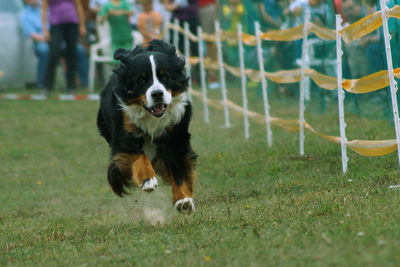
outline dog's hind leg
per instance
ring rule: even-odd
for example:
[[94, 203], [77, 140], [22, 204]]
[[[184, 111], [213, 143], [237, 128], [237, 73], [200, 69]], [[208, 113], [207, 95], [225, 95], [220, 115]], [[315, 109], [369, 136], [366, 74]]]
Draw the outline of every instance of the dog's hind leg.
[[115, 194], [122, 197], [125, 193], [127, 195], [126, 188], [133, 186], [133, 180], [131, 179], [132, 175], [132, 158], [129, 154], [123, 153], [119, 153], [113, 156], [109, 165], [108, 170], [107, 177], [110, 185]]

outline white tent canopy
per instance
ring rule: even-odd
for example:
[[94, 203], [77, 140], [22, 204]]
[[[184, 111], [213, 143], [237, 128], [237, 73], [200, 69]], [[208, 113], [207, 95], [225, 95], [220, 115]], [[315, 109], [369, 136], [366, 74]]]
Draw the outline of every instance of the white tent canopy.
[[0, 0], [0, 70], [5, 74], [0, 80], [0, 89], [16, 88], [24, 85], [29, 82], [34, 82], [36, 79], [36, 58], [33, 52], [32, 42], [23, 36], [20, 27], [19, 15], [23, 8], [23, 3], [19, 0]]

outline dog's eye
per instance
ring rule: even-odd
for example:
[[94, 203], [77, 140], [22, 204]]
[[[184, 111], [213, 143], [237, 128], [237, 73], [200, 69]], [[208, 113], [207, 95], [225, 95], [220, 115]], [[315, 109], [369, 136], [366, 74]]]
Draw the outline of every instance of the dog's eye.
[[161, 71], [159, 74], [159, 78], [162, 80], [166, 80], [168, 77], [166, 73], [167, 72]]
[[139, 78], [141, 81], [147, 81], [147, 75], [144, 73], [142, 73]]

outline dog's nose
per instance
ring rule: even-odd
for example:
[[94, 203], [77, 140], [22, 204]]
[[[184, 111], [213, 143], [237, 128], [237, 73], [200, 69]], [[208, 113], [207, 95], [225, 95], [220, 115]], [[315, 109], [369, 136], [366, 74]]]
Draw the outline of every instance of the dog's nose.
[[151, 97], [156, 100], [159, 100], [163, 98], [163, 91], [159, 90], [156, 90], [151, 93]]

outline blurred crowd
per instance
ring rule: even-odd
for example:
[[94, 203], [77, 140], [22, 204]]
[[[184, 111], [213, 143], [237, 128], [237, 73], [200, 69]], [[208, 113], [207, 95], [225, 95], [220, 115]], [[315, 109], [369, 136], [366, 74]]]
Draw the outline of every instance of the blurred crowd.
[[[182, 26], [187, 21], [192, 32], [196, 34], [198, 26], [202, 26], [204, 33], [215, 33], [214, 20], [219, 20], [224, 30], [236, 32], [236, 23], [242, 23], [245, 32], [254, 34], [254, 21], [259, 21], [263, 31], [285, 29], [300, 25], [304, 22], [305, 10], [310, 9], [311, 21], [317, 25], [335, 29], [335, 14], [342, 14], [345, 26], [379, 9], [379, 0], [24, 0], [24, 10], [20, 15], [21, 25], [25, 36], [33, 40], [33, 49], [38, 59], [37, 74], [37, 85], [48, 93], [52, 91], [55, 83], [55, 68], [61, 61], [65, 74], [67, 91], [73, 91], [78, 87], [88, 87], [88, 67], [89, 47], [100, 39], [95, 26], [106, 21], [110, 24], [111, 51], [121, 48], [131, 49], [134, 43], [142, 42], [145, 44], [153, 38], [162, 38], [166, 32], [164, 26], [168, 22], [178, 18]], [[346, 59], [344, 69], [346, 78], [360, 77], [385, 68], [385, 60], [381, 29], [361, 39], [345, 46]], [[296, 67], [296, 61], [301, 55], [301, 40], [294, 42], [264, 42], [268, 72]], [[400, 62], [400, 55], [398, 46], [400, 33], [399, 21], [394, 19], [388, 24], [392, 35], [394, 65], [398, 66]], [[315, 53], [322, 57], [335, 56], [332, 44], [324, 43]], [[232, 47], [223, 51], [228, 63], [237, 64], [237, 47]], [[214, 43], [207, 43], [207, 56], [216, 59], [216, 49]], [[210, 88], [218, 87], [216, 72], [209, 72]], [[198, 52], [196, 43], [191, 44], [191, 55], [196, 56]], [[400, 4], [400, 0], [389, 0], [386, 4], [390, 7]], [[253, 56], [246, 57], [250, 67], [256, 63]], [[183, 52], [183, 40], [182, 35], [179, 39], [179, 47]], [[249, 54], [254, 53], [254, 48], [247, 47]], [[136, 36], [131, 32], [141, 33]], [[139, 35], [141, 40], [135, 40]]]

